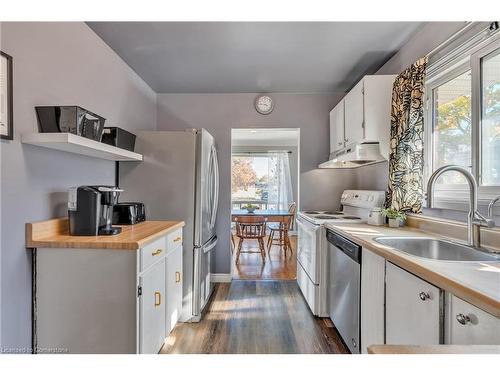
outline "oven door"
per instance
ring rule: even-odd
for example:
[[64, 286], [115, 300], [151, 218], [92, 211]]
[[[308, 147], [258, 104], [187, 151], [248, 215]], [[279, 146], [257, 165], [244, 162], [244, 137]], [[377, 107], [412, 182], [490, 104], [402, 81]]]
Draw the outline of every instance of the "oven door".
[[299, 216], [297, 218], [298, 237], [297, 256], [297, 260], [300, 264], [300, 265], [314, 284], [319, 284], [319, 266], [318, 262], [320, 258], [319, 254], [321, 242], [320, 236], [321, 230], [321, 225], [316, 225]]

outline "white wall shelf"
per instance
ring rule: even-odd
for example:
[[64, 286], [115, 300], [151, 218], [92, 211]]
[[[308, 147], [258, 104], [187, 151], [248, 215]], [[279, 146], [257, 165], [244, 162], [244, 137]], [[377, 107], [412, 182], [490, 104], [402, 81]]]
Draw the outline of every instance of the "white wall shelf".
[[83, 155], [114, 161], [143, 161], [143, 155], [113, 146], [70, 133], [27, 133], [22, 135], [21, 140], [22, 143]]

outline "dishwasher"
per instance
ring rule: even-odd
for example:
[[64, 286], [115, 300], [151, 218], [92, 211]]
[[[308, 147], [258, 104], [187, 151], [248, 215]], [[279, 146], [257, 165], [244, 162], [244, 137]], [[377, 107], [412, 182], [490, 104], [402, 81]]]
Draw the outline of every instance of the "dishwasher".
[[329, 265], [329, 315], [334, 324], [351, 353], [360, 353], [360, 292], [361, 270], [361, 247], [355, 243], [331, 230], [327, 230]]

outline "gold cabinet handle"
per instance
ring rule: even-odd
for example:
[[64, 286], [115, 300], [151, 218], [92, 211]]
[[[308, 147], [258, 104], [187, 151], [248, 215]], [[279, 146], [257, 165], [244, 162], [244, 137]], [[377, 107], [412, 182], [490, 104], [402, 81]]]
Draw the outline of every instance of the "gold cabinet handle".
[[178, 283], [180, 282], [181, 278], [181, 273], [177, 271], [176, 273], [175, 271], [175, 282]]
[[161, 254], [163, 250], [161, 249], [157, 249], [156, 251], [152, 252], [152, 256], [155, 256]]
[[161, 305], [161, 293], [159, 292], [155, 292], [155, 307]]
[[173, 242], [179, 242], [182, 238], [183, 237], [178, 237], [174, 239]]

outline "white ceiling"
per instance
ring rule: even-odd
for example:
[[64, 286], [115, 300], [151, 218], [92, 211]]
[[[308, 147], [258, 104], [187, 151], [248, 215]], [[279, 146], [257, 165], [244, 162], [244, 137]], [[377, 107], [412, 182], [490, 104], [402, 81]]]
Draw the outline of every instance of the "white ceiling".
[[424, 23], [418, 22], [88, 22], [89, 26], [158, 93], [232, 93], [265, 92], [344, 92], [351, 88], [363, 75], [373, 73], [397, 51]]
[[232, 146], [298, 146], [299, 136], [299, 129], [266, 129], [258, 128], [256, 129], [232, 129]]

